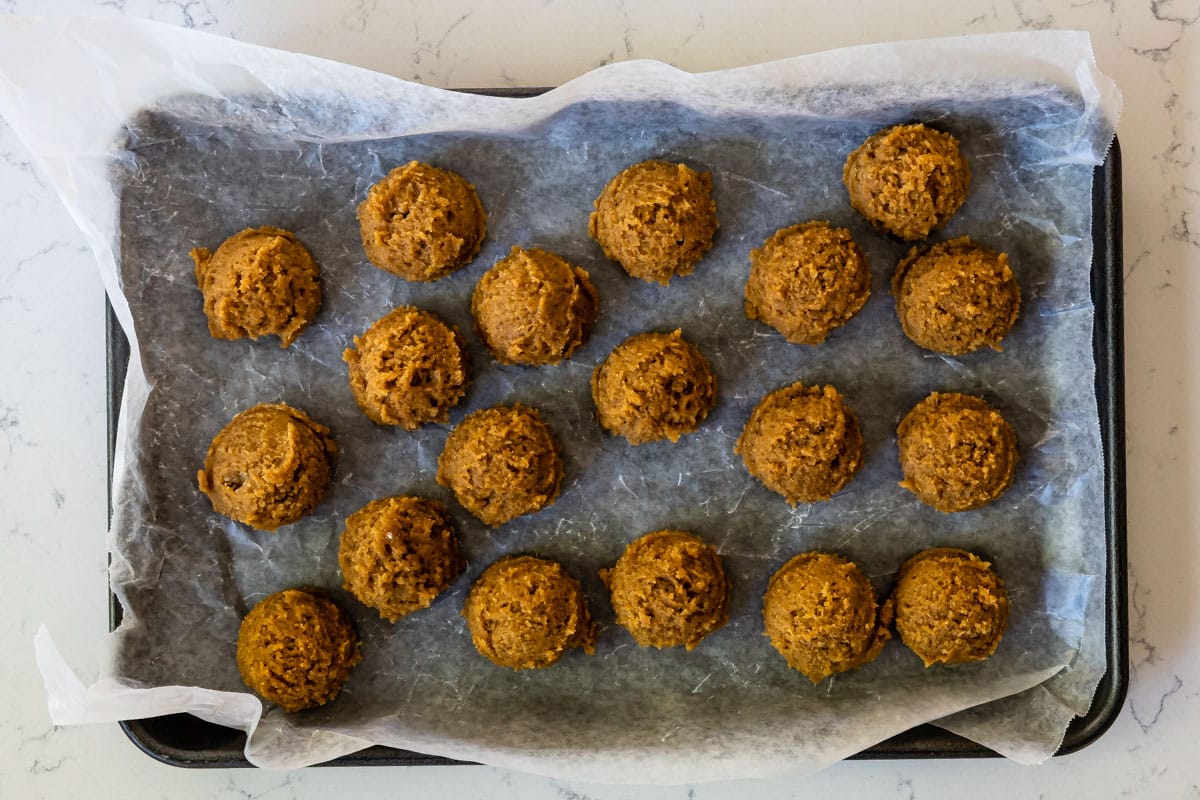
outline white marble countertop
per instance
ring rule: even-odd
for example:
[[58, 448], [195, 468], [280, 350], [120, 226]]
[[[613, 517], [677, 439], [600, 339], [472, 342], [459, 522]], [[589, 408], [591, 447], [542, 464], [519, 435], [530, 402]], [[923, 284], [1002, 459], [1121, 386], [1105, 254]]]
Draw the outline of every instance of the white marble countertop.
[[804, 780], [654, 788], [570, 784], [484, 767], [310, 769], [288, 773], [245, 770], [190, 771], [161, 765], [139, 752], [116, 726], [51, 727], [31, 642], [39, 623], [48, 625], [68, 660], [90, 681], [106, 626], [104, 321], [101, 283], [81, 236], [13, 133], [0, 121], [0, 544], [14, 572], [6, 587], [0, 671], [0, 799], [46, 797], [280, 798], [353, 792], [361, 796], [576, 798], [790, 797], [811, 796], [927, 798], [1069, 796], [1200, 797], [1200, 611], [1200, 492], [1193, 489], [1200, 476], [1200, 282], [1200, 23], [1198, 0], [1070, 0], [970, 0], [897, 4], [880, 0], [827, 4], [702, 1], [639, 4], [622, 0], [402, 3], [355, 0], [244, 2], [234, 0], [0, 0], [0, 12], [125, 14], [193, 27], [255, 43], [320, 55], [443, 87], [544, 86], [559, 83], [609, 61], [650, 56], [696, 72], [873, 41], [1031, 28], [1077, 28], [1091, 31], [1100, 65], [1125, 91], [1125, 112], [1119, 131], [1124, 157], [1125, 264], [1131, 685], [1123, 711], [1109, 732], [1084, 751], [1029, 768], [998, 760], [845, 762]]

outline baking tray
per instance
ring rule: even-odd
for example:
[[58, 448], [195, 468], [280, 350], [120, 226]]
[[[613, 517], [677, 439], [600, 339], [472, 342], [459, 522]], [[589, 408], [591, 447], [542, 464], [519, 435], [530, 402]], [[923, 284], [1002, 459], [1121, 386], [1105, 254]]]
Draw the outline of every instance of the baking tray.
[[[1128, 684], [1128, 617], [1126, 583], [1126, 531], [1124, 437], [1123, 280], [1121, 225], [1121, 155], [1115, 139], [1104, 163], [1095, 168], [1093, 187], [1093, 258], [1091, 288], [1094, 310], [1093, 348], [1096, 362], [1095, 382], [1104, 462], [1104, 526], [1108, 565], [1105, 583], [1106, 671], [1098, 686], [1089, 713], [1072, 721], [1056, 756], [1074, 752], [1092, 743], [1108, 729], [1121, 710]], [[251, 767], [244, 755], [245, 733], [213, 724], [185, 713], [118, 723], [133, 743], [150, 757], [173, 766], [197, 768]], [[993, 750], [927, 723], [899, 734], [850, 757], [856, 759], [958, 758], [997, 757]], [[130, 348], [111, 307], [106, 304], [108, 461], [109, 515], [111, 520], [111, 488], [117, 424]], [[322, 764], [333, 766], [444, 765], [468, 763], [379, 745]], [[469, 91], [496, 96], [527, 97], [542, 93], [545, 89], [486, 89]], [[118, 599], [109, 592], [110, 630], [120, 623], [122, 612]]]

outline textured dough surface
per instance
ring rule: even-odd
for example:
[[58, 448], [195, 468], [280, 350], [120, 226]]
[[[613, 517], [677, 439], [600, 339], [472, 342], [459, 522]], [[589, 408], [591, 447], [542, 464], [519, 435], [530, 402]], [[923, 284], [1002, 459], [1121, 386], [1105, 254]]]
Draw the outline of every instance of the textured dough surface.
[[862, 466], [862, 436], [857, 419], [833, 386], [806, 386], [796, 383], [767, 394], [752, 412], [735, 446], [735, 452], [741, 455], [747, 470], [768, 488], [783, 496], [789, 503], [826, 501], [848, 484]]
[[537, 366], [555, 364], [569, 357], [586, 339], [598, 315], [598, 294], [586, 271], [570, 264], [553, 253], [538, 249], [523, 249], [514, 246], [508, 256], [501, 260], [479, 280], [472, 297], [472, 312], [479, 337], [498, 360], [504, 363], [533, 365]]
[[497, 526], [522, 515], [536, 512], [553, 503], [558, 494], [563, 476], [563, 465], [557, 439], [535, 409], [516, 405], [494, 407], [474, 412], [463, 419], [448, 437], [438, 462], [437, 481], [452, 490], [460, 504], [485, 524]]
[[268, 596], [256, 605], [242, 621], [238, 634], [236, 658], [239, 671], [245, 684], [262, 697], [290, 712], [325, 704], [336, 697], [361, 657], [359, 640], [347, 615], [332, 601], [322, 595], [299, 589], [288, 589]]
[[1018, 456], [1015, 432], [998, 411], [981, 398], [963, 394], [934, 392], [911, 409], [898, 426], [897, 433], [900, 464], [905, 477], [900, 485], [912, 492], [925, 503], [943, 512], [955, 512], [976, 509], [996, 500], [1012, 483]]
[[631, 276], [666, 286], [672, 277], [692, 274], [696, 264], [712, 246], [717, 226], [716, 205], [711, 196], [712, 183], [710, 173], [700, 173], [684, 164], [652, 160], [629, 166], [609, 182], [594, 203], [595, 210], [589, 217], [589, 235], [598, 242], [607, 257], [619, 263]]
[[495, 664], [516, 670], [548, 667], [557, 662], [568, 649], [581, 648], [588, 654], [593, 654], [596, 631], [579, 582], [565, 572], [560, 563], [527, 556], [504, 558], [485, 569], [470, 590], [462, 612], [477, 650]]
[[899, 264], [891, 282], [897, 314], [904, 332], [913, 342], [926, 349], [950, 355], [964, 355], [986, 346], [999, 351], [1001, 342], [1017, 319], [1020, 307], [1020, 290], [1006, 255], [973, 242], [967, 237], [960, 237], [925, 249], [914, 248]]
[[870, 294], [870, 274], [865, 256], [847, 229], [831, 227], [827, 222], [813, 221], [779, 230], [766, 240], [761, 248], [750, 251], [751, 271], [744, 290], [746, 315], [753, 320], [759, 320], [776, 329], [791, 343], [815, 345], [821, 343], [830, 332], [844, 324], [864, 306]]
[[196, 279], [203, 296], [203, 304], [210, 334], [217, 339], [232, 340], [270, 335], [279, 335], [281, 347], [288, 347], [314, 319], [322, 305], [322, 293], [318, 268], [310, 253], [290, 231], [268, 226], [244, 230], [228, 238], [213, 252], [205, 248], [196, 248], [190, 251]]
[[379, 268], [411, 281], [429, 281], [441, 278], [469, 263], [478, 253], [486, 234], [486, 215], [473, 185], [455, 172], [412, 161], [394, 169], [372, 187], [358, 209], [361, 236], [366, 255]]
[[214, 437], [197, 478], [200, 491], [208, 496], [216, 512], [259, 530], [273, 530], [296, 521], [313, 510], [321, 501], [329, 488], [336, 447], [326, 427], [313, 421], [302, 411], [281, 403], [258, 405], [238, 414]]
[[990, 656], [999, 644], [1007, 625], [1009, 603], [1003, 582], [987, 562], [966, 551], [953, 548], [938, 548], [921, 552], [908, 559], [902, 567], [893, 594], [896, 627], [902, 642], [921, 658], [927, 668], [935, 663], [956, 664], [983, 660]]
[[729, 583], [716, 550], [693, 534], [675, 529], [648, 533], [630, 543], [612, 569], [600, 572], [609, 589], [617, 623], [624, 627], [642, 647], [670, 648], [683, 645], [690, 651], [706, 637], [728, 621]]
[[354, 338], [354, 347], [344, 350], [343, 359], [347, 363], [350, 386], [360, 410], [376, 423], [397, 426], [406, 430], [414, 430], [427, 422], [448, 422], [450, 411], [464, 396], [469, 379], [469, 364], [464, 343], [456, 328], [447, 325], [431, 313], [409, 306], [400, 306], [376, 321], [362, 336]]
[[789, 665], [816, 683], [831, 675], [860, 667], [874, 660], [890, 638], [891, 604], [878, 605], [873, 586], [855, 564], [837, 555], [818, 552], [806, 552], [793, 557], [771, 577], [763, 602], [763, 616], [765, 632], [775, 649], [785, 657]]
[[907, 241], [923, 240], [931, 231], [941, 228], [953, 217], [967, 197], [971, 178], [969, 165], [960, 152], [958, 140], [951, 135], [917, 124], [894, 126], [874, 134], [849, 155], [843, 170], [843, 179], [852, 206], [877, 228]]
[[708, 362], [695, 347], [683, 339], [679, 329], [671, 333], [644, 333], [631, 336], [615, 348], [592, 373], [591, 389], [598, 421], [608, 432], [623, 436], [633, 445], [665, 439], [675, 442], [680, 436], [696, 431], [715, 403], [716, 379]]
[[347, 518], [340, 540], [339, 561], [345, 588], [365, 605], [378, 611], [383, 618], [393, 622], [410, 613], [428, 607], [462, 572], [464, 565], [459, 553], [457, 533], [444, 507], [435, 502], [420, 497], [396, 496], [374, 500]]

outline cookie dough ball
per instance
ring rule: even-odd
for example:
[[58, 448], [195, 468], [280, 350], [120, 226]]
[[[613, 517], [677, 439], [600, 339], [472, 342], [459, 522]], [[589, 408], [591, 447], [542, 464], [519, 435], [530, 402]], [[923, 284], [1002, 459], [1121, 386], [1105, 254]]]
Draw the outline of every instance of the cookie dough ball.
[[960, 237], [922, 250], [916, 247], [899, 264], [892, 280], [892, 292], [895, 297], [897, 314], [905, 334], [916, 344], [929, 350], [950, 355], [964, 355], [986, 346], [999, 351], [1001, 342], [1017, 319], [1020, 305], [1020, 291], [1006, 255], [973, 242], [967, 237]]
[[472, 586], [462, 611], [477, 651], [496, 664], [516, 670], [549, 667], [558, 661], [568, 649], [581, 648], [589, 655], [593, 653], [596, 631], [579, 582], [566, 573], [559, 563], [528, 556], [505, 558], [489, 566]]
[[966, 198], [971, 178], [969, 166], [959, 149], [959, 141], [952, 135], [928, 128], [921, 124], [898, 125], [874, 134], [849, 155], [843, 170], [843, 181], [848, 191], [851, 205], [877, 228], [907, 241], [919, 240], [945, 225], [958, 210]]
[[809, 503], [827, 500], [842, 489], [861, 469], [863, 441], [857, 418], [833, 386], [805, 386], [799, 382], [767, 394], [752, 412], [735, 446], [735, 452], [741, 455], [747, 470], [767, 487], [781, 495], [793, 506], [799, 502]]
[[500, 362], [535, 366], [555, 364], [567, 358], [585, 341], [598, 315], [598, 294], [587, 272], [544, 250], [513, 247], [510, 255], [500, 261], [480, 279], [472, 298], [472, 311], [479, 337]]
[[350, 387], [361, 410], [374, 422], [414, 430], [427, 422], [448, 422], [449, 412], [464, 396], [469, 379], [468, 360], [464, 344], [456, 328], [447, 325], [431, 313], [409, 306], [403, 306], [395, 309], [377, 321], [342, 354], [348, 368]]
[[330, 485], [336, 447], [326, 427], [310, 419], [304, 412], [281, 403], [258, 405], [235, 416], [212, 440], [203, 467], [198, 473], [199, 488], [210, 500], [214, 511], [256, 529], [272, 531], [283, 525], [291, 524], [312, 511], [323, 499]]
[[332, 601], [318, 593], [297, 589], [289, 589], [268, 596], [255, 606], [243, 620], [238, 633], [236, 658], [240, 674], [246, 685], [263, 698], [291, 712], [325, 704], [336, 697], [361, 657], [359, 640], [347, 615]]
[[438, 503], [418, 497], [399, 496], [376, 499], [348, 517], [340, 540], [339, 563], [346, 589], [365, 605], [377, 610], [383, 618], [393, 622], [410, 613], [428, 607], [462, 572], [464, 565], [459, 553], [456, 530], [445, 509]]
[[260, 227], [242, 231], [228, 238], [213, 252], [205, 248], [196, 248], [190, 251], [196, 279], [203, 296], [203, 304], [211, 337], [224, 340], [248, 338], [257, 340], [260, 336], [278, 335], [282, 347], [288, 347], [314, 319], [322, 305], [322, 294], [318, 268], [308, 250], [288, 231], [273, 227]]
[[486, 233], [486, 215], [473, 185], [454, 172], [412, 161], [395, 169], [372, 187], [358, 209], [362, 242], [368, 258], [379, 268], [411, 281], [431, 281], [446, 276], [470, 262], [478, 253]]
[[815, 345], [821, 343], [831, 331], [843, 325], [862, 308], [870, 294], [870, 274], [865, 257], [846, 229], [832, 227], [827, 222], [814, 221], [778, 230], [761, 247], [750, 252], [751, 272], [745, 287], [745, 312], [750, 319], [762, 321], [779, 331], [791, 343]]
[[900, 464], [905, 477], [899, 485], [912, 492], [923, 502], [940, 511], [953, 512], [977, 509], [996, 499], [1012, 484], [1017, 460], [1016, 435], [998, 411], [981, 398], [963, 394], [934, 392], [911, 409], [898, 426], [897, 432]]
[[595, 210], [589, 217], [589, 235], [598, 242], [607, 257], [619, 263], [631, 276], [666, 286], [672, 277], [690, 275], [696, 264], [711, 247], [717, 227], [716, 206], [711, 197], [711, 173], [700, 173], [684, 164], [651, 160], [628, 167], [611, 180], [594, 203]]
[[837, 555], [819, 552], [806, 552], [793, 557], [771, 577], [763, 602], [763, 616], [765, 631], [775, 649], [786, 658], [789, 665], [816, 683], [831, 675], [860, 667], [874, 660], [890, 638], [891, 602], [879, 607], [873, 586], [855, 564]]
[[603, 571], [601, 575], [609, 589], [617, 623], [624, 627], [642, 647], [668, 648], [683, 645], [690, 651], [708, 635], [725, 624], [728, 619], [729, 586], [719, 557], [714, 548], [692, 534], [676, 530], [664, 530], [647, 534], [629, 544], [612, 569]]
[[633, 445], [664, 439], [676, 442], [680, 436], [696, 431], [715, 403], [716, 379], [708, 362], [695, 347], [683, 339], [679, 329], [671, 333], [643, 333], [632, 336], [616, 347], [592, 373], [591, 389], [599, 424], [611, 433], [623, 436]]
[[956, 664], [984, 660], [995, 651], [1006, 628], [1009, 608], [1007, 595], [1003, 582], [987, 562], [966, 551], [953, 548], [938, 548], [921, 552], [908, 559], [902, 567], [893, 594], [896, 628], [903, 643], [921, 658], [927, 668], [935, 663]]
[[536, 410], [519, 405], [499, 406], [477, 411], [467, 416], [449, 435], [438, 461], [437, 482], [452, 490], [460, 504], [485, 524], [498, 526], [519, 516], [536, 512], [553, 503], [558, 494], [563, 476], [563, 465], [558, 441]]

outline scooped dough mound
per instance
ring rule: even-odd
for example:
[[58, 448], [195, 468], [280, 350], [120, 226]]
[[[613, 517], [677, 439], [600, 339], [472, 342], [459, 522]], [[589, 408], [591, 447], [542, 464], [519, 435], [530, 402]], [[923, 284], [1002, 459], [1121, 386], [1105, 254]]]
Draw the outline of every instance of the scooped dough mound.
[[410, 281], [431, 281], [446, 276], [470, 262], [478, 253], [486, 234], [486, 215], [473, 185], [454, 172], [412, 161], [394, 169], [372, 187], [358, 209], [362, 241], [368, 258], [378, 267]]
[[730, 587], [716, 550], [693, 534], [676, 530], [664, 530], [647, 534], [630, 543], [611, 570], [602, 571], [601, 575], [609, 589], [617, 623], [624, 627], [642, 647], [668, 648], [683, 645], [690, 651], [711, 633], [726, 623]]
[[347, 615], [332, 601], [320, 594], [299, 589], [288, 589], [268, 596], [256, 605], [242, 621], [238, 634], [236, 660], [244, 683], [262, 697], [291, 712], [325, 704], [336, 697], [361, 657], [359, 640]]
[[934, 663], [957, 664], [983, 660], [990, 656], [999, 644], [1007, 624], [1009, 605], [1003, 582], [987, 562], [966, 551], [953, 548], [938, 548], [921, 552], [908, 559], [901, 569], [893, 594], [896, 627], [902, 641], [921, 658], [927, 668]]
[[849, 155], [843, 170], [843, 181], [848, 191], [851, 205], [877, 228], [907, 241], [919, 240], [945, 225], [959, 209], [966, 198], [971, 180], [970, 168], [959, 150], [959, 141], [952, 135], [928, 128], [921, 124], [909, 124], [888, 128], [873, 135]]
[[215, 511], [256, 529], [272, 531], [283, 525], [293, 523], [313, 510], [321, 501], [329, 488], [336, 449], [328, 428], [313, 421], [304, 412], [281, 403], [258, 405], [235, 416], [213, 439], [198, 478], [199, 490], [208, 496]]
[[998, 498], [1012, 483], [1018, 456], [1015, 432], [998, 411], [981, 398], [963, 394], [934, 392], [911, 409], [898, 426], [897, 433], [900, 464], [905, 477], [900, 485], [911, 491], [923, 502], [942, 512], [956, 512], [979, 508]]
[[273, 227], [260, 227], [241, 231], [226, 239], [214, 253], [203, 247], [190, 250], [196, 279], [202, 293], [209, 331], [214, 338], [228, 340], [274, 335], [280, 336], [281, 347], [288, 347], [314, 319], [322, 305], [322, 293], [318, 268], [307, 249], [288, 231]]
[[860, 667], [874, 660], [890, 638], [891, 602], [879, 607], [873, 586], [855, 564], [837, 555], [818, 552], [806, 552], [793, 557], [771, 577], [763, 602], [763, 616], [765, 631], [775, 649], [785, 657], [789, 665], [816, 683], [831, 675]]
[[666, 286], [673, 276], [691, 274], [696, 264], [711, 247], [717, 227], [716, 206], [711, 197], [711, 173], [700, 173], [684, 164], [652, 160], [628, 167], [611, 180], [594, 203], [595, 210], [589, 217], [589, 235], [598, 242], [607, 257], [619, 263], [631, 276]]
[[870, 274], [865, 257], [847, 229], [831, 227], [827, 222], [814, 221], [778, 230], [761, 247], [750, 252], [751, 272], [745, 287], [745, 312], [750, 319], [760, 320], [781, 332], [790, 343], [815, 345], [822, 342], [830, 332], [844, 324], [862, 308], [870, 294]]
[[515, 670], [548, 667], [557, 662], [568, 649], [581, 648], [588, 654], [593, 654], [596, 632], [580, 585], [559, 563], [528, 556], [503, 558], [487, 568], [472, 586], [462, 612], [477, 650], [495, 664]]
[[348, 365], [349, 384], [360, 408], [374, 422], [414, 430], [426, 422], [448, 422], [450, 411], [464, 396], [469, 379], [467, 352], [458, 331], [428, 312], [409, 306], [400, 306], [379, 319], [360, 337], [353, 338], [355, 347], [344, 350], [343, 358]]
[[461, 505], [485, 524], [497, 526], [522, 515], [536, 512], [553, 503], [558, 494], [563, 476], [563, 468], [558, 440], [535, 409], [516, 405], [487, 408], [470, 414], [450, 433], [438, 461], [437, 482], [451, 489]]
[[464, 565], [459, 553], [456, 530], [444, 507], [435, 502], [418, 497], [398, 496], [374, 500], [348, 517], [340, 540], [339, 561], [345, 588], [364, 604], [377, 610], [383, 618], [393, 622], [410, 613], [428, 607], [462, 572]]
[[895, 297], [897, 314], [904, 332], [913, 342], [926, 349], [950, 355], [963, 355], [986, 346], [999, 351], [1001, 342], [1018, 318], [1020, 304], [1020, 290], [1006, 255], [973, 242], [967, 237], [960, 237], [925, 249], [915, 248], [899, 264], [892, 280], [892, 292]]
[[501, 260], [480, 279], [472, 298], [472, 311], [480, 338], [500, 362], [533, 365], [555, 364], [570, 356], [586, 339], [598, 315], [598, 294], [587, 272], [544, 250], [513, 247], [510, 255]]
[[633, 445], [664, 439], [674, 442], [682, 435], [696, 431], [715, 403], [716, 379], [708, 362], [695, 347], [682, 338], [680, 329], [670, 333], [643, 333], [632, 336], [616, 347], [592, 373], [591, 389], [599, 423], [611, 433], [623, 436]]
[[770, 489], [781, 495], [792, 505], [827, 500], [843, 488], [861, 469], [863, 442], [857, 418], [833, 386], [806, 386], [796, 383], [767, 394], [752, 412], [735, 446], [735, 451], [741, 455], [748, 471]]

